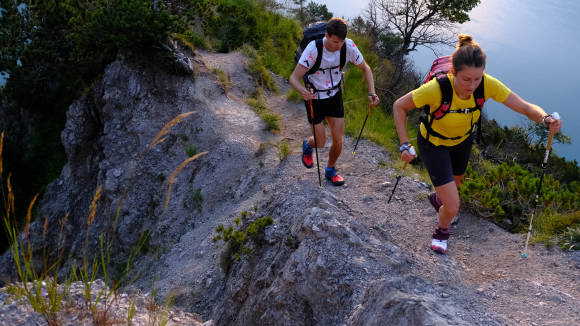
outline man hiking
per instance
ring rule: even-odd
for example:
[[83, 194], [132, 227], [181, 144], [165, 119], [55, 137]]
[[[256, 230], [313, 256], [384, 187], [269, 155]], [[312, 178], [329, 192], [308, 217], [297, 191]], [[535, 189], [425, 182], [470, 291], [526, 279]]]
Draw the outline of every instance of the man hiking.
[[467, 34], [458, 34], [459, 43], [451, 58], [452, 62], [451, 69], [446, 75], [433, 79], [396, 100], [393, 106], [394, 119], [401, 146], [400, 147], [401, 157], [406, 163], [411, 161], [417, 156], [410, 153], [411, 147], [406, 129], [407, 111], [428, 105], [429, 109], [429, 116], [422, 119], [417, 138], [419, 150], [435, 189], [429, 198], [439, 217], [438, 226], [432, 234], [431, 248], [436, 252], [445, 254], [450, 233], [448, 228], [452, 220], [459, 211], [460, 203], [458, 188], [461, 184], [467, 167], [472, 145], [472, 133], [475, 125], [480, 117], [484, 102], [491, 98], [513, 110], [526, 116], [531, 120], [549, 128], [552, 133], [558, 132], [562, 124], [562, 120], [557, 120], [538, 106], [524, 100], [497, 79], [485, 73], [486, 56], [482, 48]]
[[[313, 168], [313, 149], [315, 145], [319, 148], [324, 147], [326, 140], [326, 131], [322, 122], [325, 118], [329, 126], [332, 139], [327, 166], [325, 170], [325, 177], [336, 186], [344, 185], [344, 180], [337, 172], [335, 165], [342, 151], [344, 131], [344, 110], [340, 84], [342, 76], [341, 53], [346, 55], [346, 62], [350, 62], [362, 70], [369, 93], [370, 106], [376, 106], [379, 102], [379, 98], [375, 93], [373, 75], [371, 70], [353, 41], [347, 38], [347, 24], [345, 20], [340, 18], [332, 18], [327, 22], [326, 33], [322, 41], [322, 51], [319, 68], [315, 71], [308, 71], [317, 63], [318, 51], [315, 40], [310, 42], [304, 50], [289, 80], [291, 86], [302, 95], [305, 102], [308, 122], [314, 125], [314, 132], [316, 140], [311, 136], [303, 142], [303, 150], [302, 161], [306, 168]], [[306, 86], [299, 81], [306, 75]], [[311, 117], [311, 103], [313, 111], [314, 118]]]

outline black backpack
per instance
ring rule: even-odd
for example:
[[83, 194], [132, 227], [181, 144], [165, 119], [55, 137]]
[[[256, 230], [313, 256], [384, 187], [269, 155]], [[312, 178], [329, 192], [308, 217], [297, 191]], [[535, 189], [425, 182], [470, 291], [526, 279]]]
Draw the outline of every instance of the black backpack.
[[[459, 139], [465, 136], [447, 137], [433, 130], [431, 126], [434, 120], [442, 119], [447, 113], [458, 113], [467, 114], [480, 110], [480, 116], [477, 122], [477, 142], [484, 145], [481, 134], [482, 116], [482, 110], [485, 102], [484, 89], [484, 81], [483, 77], [479, 86], [475, 89], [474, 94], [475, 107], [470, 109], [450, 110], [453, 94], [453, 89], [447, 74], [451, 67], [451, 56], [446, 56], [435, 59], [429, 72], [423, 83], [429, 82], [432, 78], [436, 78], [442, 93], [442, 99], [440, 107], [436, 110], [430, 113], [430, 108], [427, 104], [424, 108], [424, 112], [420, 119], [427, 131], [427, 141], [430, 135], [436, 136], [441, 139]], [[472, 120], [470, 129], [466, 135], [473, 133], [475, 125]]]
[[[340, 51], [340, 65], [338, 66], [324, 69], [320, 69], [323, 50], [323, 38], [326, 32], [327, 22], [318, 22], [308, 25], [303, 31], [303, 38], [295, 52], [294, 62], [297, 64], [305, 48], [311, 41], [315, 40], [318, 55], [313, 66], [309, 68], [308, 72], [304, 75], [304, 81], [305, 85], [309, 85], [316, 91], [321, 91], [314, 88], [308, 80], [307, 76], [314, 73], [319, 70], [327, 70], [339, 68], [341, 72], [346, 63], [346, 41], [342, 46]], [[339, 87], [338, 85], [331, 88], [333, 89]], [[305, 63], [308, 67], [308, 62]]]

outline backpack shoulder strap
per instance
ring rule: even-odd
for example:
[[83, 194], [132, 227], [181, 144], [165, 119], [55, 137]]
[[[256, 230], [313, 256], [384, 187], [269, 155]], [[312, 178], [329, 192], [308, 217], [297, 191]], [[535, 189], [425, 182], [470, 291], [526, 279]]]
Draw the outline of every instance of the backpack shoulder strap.
[[450, 104], [452, 100], [453, 94], [453, 90], [450, 81], [446, 74], [442, 76], [437, 78], [437, 83], [438, 81], [442, 94], [442, 98], [441, 105], [446, 104]]
[[316, 38], [315, 43], [317, 50], [317, 57], [315, 62], [313, 66], [309, 69], [308, 74], [312, 74], [319, 70], [321, 63], [323, 51], [323, 40], [321, 39], [317, 39]]
[[[480, 84], [474, 92], [474, 99], [477, 107], [480, 111], [480, 116], [477, 122], [477, 138], [476, 142], [481, 145], [486, 146], [486, 144], [483, 138], [482, 134], [483, 106], [485, 101], [484, 82], [484, 76], [482, 76], [482, 80]], [[484, 150], [484, 154], [487, 149], [486, 147]]]
[[485, 101], [484, 84], [484, 78], [482, 75], [482, 79], [481, 82], [475, 90], [474, 93], [474, 99], [476, 103], [477, 108], [482, 109]]
[[346, 63], [346, 41], [341, 48], [340, 57], [340, 69], [341, 71], [344, 67]]

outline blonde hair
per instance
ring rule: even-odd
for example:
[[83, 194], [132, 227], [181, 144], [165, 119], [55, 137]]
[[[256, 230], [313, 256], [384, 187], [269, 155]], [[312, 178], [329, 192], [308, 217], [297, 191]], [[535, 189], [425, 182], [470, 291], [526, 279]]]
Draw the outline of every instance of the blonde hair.
[[471, 36], [467, 34], [459, 34], [458, 37], [459, 42], [452, 56], [452, 62], [455, 73], [459, 72], [461, 70], [466, 66], [479, 68], [480, 67], [485, 68], [486, 56], [483, 50], [479, 44], [473, 40]]

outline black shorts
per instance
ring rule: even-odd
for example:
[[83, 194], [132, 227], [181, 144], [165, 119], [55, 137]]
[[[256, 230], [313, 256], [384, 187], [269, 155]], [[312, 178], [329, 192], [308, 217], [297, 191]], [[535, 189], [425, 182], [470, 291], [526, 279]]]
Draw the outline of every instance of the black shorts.
[[460, 144], [453, 146], [436, 146], [428, 141], [419, 133], [418, 136], [418, 145], [421, 157], [425, 164], [432, 182], [435, 187], [443, 185], [448, 183], [454, 181], [453, 176], [459, 176], [464, 174], [467, 167], [468, 161], [471, 152], [472, 142], [470, 136]]
[[[338, 91], [335, 95], [329, 98], [317, 100], [319, 99], [312, 100], [312, 104], [314, 113], [314, 124], [320, 124], [324, 118], [328, 116], [331, 117], [344, 118], [344, 109], [341, 91]], [[309, 124], [312, 124], [310, 102], [308, 101], [304, 101]]]

